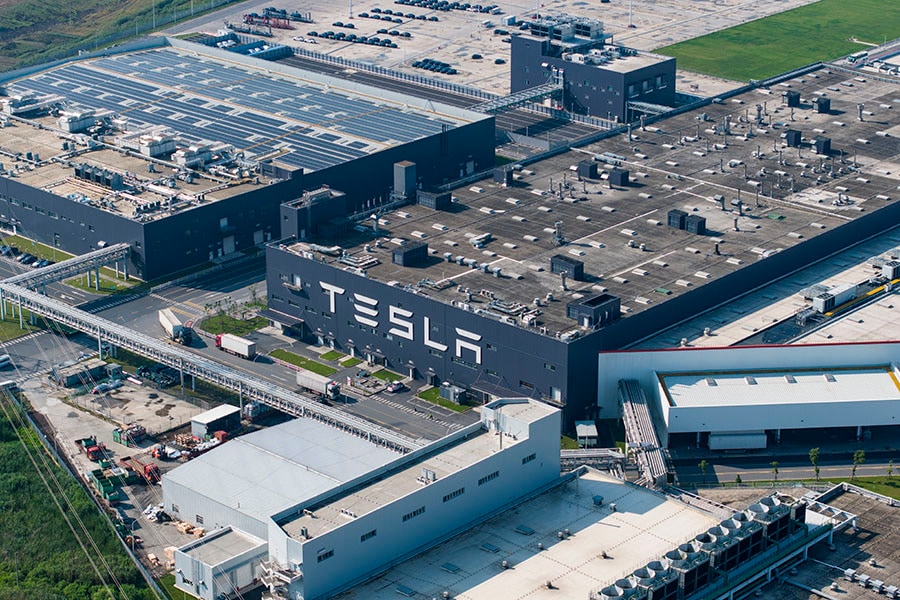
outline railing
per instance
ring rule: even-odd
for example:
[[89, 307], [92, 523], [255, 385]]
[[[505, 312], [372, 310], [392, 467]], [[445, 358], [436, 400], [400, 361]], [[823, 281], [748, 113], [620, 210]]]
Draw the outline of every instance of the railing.
[[64, 303], [19, 286], [0, 281], [0, 291], [6, 300], [18, 306], [20, 313], [24, 309], [97, 337], [99, 344], [104, 341], [137, 353], [180, 371], [183, 385], [185, 374], [195, 376], [294, 416], [313, 418], [377, 443], [405, 453], [424, 446], [424, 442], [418, 441], [320, 403], [308, 396], [292, 392], [246, 373], [235, 371], [223, 365], [75, 308]]

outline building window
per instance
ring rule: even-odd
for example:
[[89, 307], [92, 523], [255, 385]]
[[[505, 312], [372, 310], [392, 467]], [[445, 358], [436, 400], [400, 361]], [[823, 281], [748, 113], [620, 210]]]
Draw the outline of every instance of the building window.
[[638, 86], [634, 84], [629, 84], [627, 91], [628, 97], [630, 98], [638, 96], [639, 93]]
[[95, 230], [93, 225], [88, 225], [88, 228], [90, 232], [94, 232]]
[[664, 75], [659, 75], [657, 76], [656, 77], [656, 86], [659, 90], [660, 89], [667, 87], [667, 83], [666, 76]]
[[465, 488], [463, 487], [443, 496], [443, 502], [447, 502], [451, 500], [460, 496], [465, 493]]
[[424, 513], [426, 507], [422, 506], [413, 511], [403, 515], [402, 520], [404, 522], [408, 521]]
[[317, 556], [317, 562], [321, 563], [322, 562], [333, 557], [334, 555], [334, 549], [327, 550], [327, 551], [323, 549], [318, 551]]
[[430, 354], [439, 358], [443, 357], [443, 353], [437, 350], [433, 349], [429, 349], [429, 354]]
[[282, 281], [289, 281], [290, 279], [288, 275], [283, 273], [280, 273], [279, 275], [279, 279]]
[[141, 248], [142, 246], [141, 242], [135, 242], [135, 247], [137, 248]]
[[311, 306], [306, 306], [305, 308], [306, 312], [308, 312], [312, 314], [317, 314], [317, 311]]
[[534, 385], [526, 381], [520, 379], [519, 386], [522, 388], [533, 391], [534, 389]]
[[499, 377], [500, 375], [498, 371], [492, 369], [486, 368], [485, 371], [487, 374], [492, 376]]
[[651, 79], [647, 79], [642, 82], [643, 93], [647, 93], [653, 91], [652, 81]]
[[556, 370], [556, 366], [550, 363], [544, 363], [544, 368], [549, 371], [555, 372]]
[[364, 542], [376, 536], [377, 535], [377, 531], [378, 530], [374, 529], [364, 534], [360, 537], [360, 542]]
[[497, 349], [497, 347], [490, 343], [486, 343], [486, 349], [492, 351], [496, 351]]
[[300, 304], [291, 300], [288, 300], [288, 302], [289, 306], [297, 308], [302, 308]]
[[271, 297], [272, 300], [276, 302], [284, 302], [284, 300], [280, 297], [274, 294], [272, 294]]
[[204, 523], [204, 519], [202, 515], [196, 515], [195, 517], [196, 523], [201, 525]]
[[394, 338], [392, 334], [388, 333], [384, 333], [383, 336], [384, 338], [388, 340], [393, 341]]
[[35, 209], [35, 211], [39, 214], [46, 214], [46, 210], [40, 207], [36, 206]]
[[50, 218], [57, 219], [58, 221], [59, 217], [54, 211], [48, 211], [48, 215]]
[[9, 199], [8, 197], [8, 202], [12, 205], [19, 206], [20, 204], [18, 200], [14, 198], [10, 197]]
[[536, 459], [536, 454], [532, 453], [522, 459], [522, 463], [523, 465], [533, 461]]
[[499, 471], [495, 471], [481, 478], [478, 481], [478, 485], [480, 486], [499, 477]]
[[455, 356], [451, 358], [451, 362], [473, 369], [477, 369], [478, 365]]

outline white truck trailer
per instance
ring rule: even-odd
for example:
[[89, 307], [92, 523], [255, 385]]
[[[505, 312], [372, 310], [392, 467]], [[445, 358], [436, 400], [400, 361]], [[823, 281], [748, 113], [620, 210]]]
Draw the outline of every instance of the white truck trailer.
[[158, 318], [160, 324], [166, 332], [170, 340], [186, 345], [190, 345], [192, 340], [192, 322], [188, 321], [184, 323], [175, 315], [171, 309], [167, 308], [158, 311]]
[[240, 357], [250, 360], [256, 356], [256, 346], [255, 342], [240, 337], [232, 334], [218, 334], [215, 339], [215, 345], [219, 349]]
[[340, 395], [340, 384], [329, 377], [317, 374], [310, 371], [303, 370], [297, 372], [296, 377], [297, 385], [305, 390], [313, 392], [326, 400], [336, 400]]

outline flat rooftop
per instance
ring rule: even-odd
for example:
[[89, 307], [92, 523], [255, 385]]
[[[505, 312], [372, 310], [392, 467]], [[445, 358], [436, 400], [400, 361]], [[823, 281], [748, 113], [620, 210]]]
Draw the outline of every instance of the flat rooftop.
[[[827, 501], [828, 505], [857, 515], [857, 529], [847, 526], [833, 536], [833, 550], [823, 543], [810, 548], [809, 559], [797, 565], [796, 572], [792, 569], [789, 577], [775, 580], [763, 588], [763, 597], [774, 600], [819, 600], [823, 598], [841, 598], [847, 600], [871, 599], [878, 596], [870, 586], [864, 587], [855, 582], [845, 580], [842, 573], [846, 569], [855, 569], [859, 575], [866, 575], [873, 581], [882, 581], [885, 586], [900, 587], [900, 563], [897, 559], [896, 549], [900, 543], [896, 522], [899, 509], [875, 498], [849, 492], [844, 492], [838, 496]], [[832, 583], [837, 583], [837, 590], [831, 587]]]
[[[72, 62], [10, 82], [5, 87], [7, 96], [55, 96], [65, 101], [65, 111], [77, 114], [92, 111], [96, 118], [105, 118], [109, 126], [91, 137], [92, 130], [75, 133], [62, 132], [55, 118], [25, 113], [0, 130], [0, 156], [20, 180], [53, 193], [130, 217], [137, 206], [151, 206], [138, 217], [146, 220], [233, 195], [270, 182], [245, 169], [257, 161], [269, 160], [289, 170], [302, 169], [306, 173], [321, 170], [487, 117], [434, 103], [424, 109], [360, 84], [344, 84], [338, 79], [233, 54], [228, 60], [204, 54], [204, 46], [195, 45], [195, 51], [165, 47]], [[193, 152], [207, 147], [210, 163], [222, 162], [227, 168], [196, 171], [190, 179], [173, 176], [172, 169], [157, 162], [155, 173], [148, 170], [149, 158], [139, 145], [155, 136], [157, 144], [171, 146], [157, 158], [174, 163], [168, 156], [177, 149]], [[123, 175], [124, 185], [117, 191], [75, 176], [72, 168], [81, 163]]]
[[[577, 324], [566, 316], [567, 303], [607, 292], [621, 298], [623, 315], [635, 314], [844, 224], [896, 201], [900, 167], [894, 136], [900, 135], [900, 112], [888, 108], [900, 94], [899, 86], [824, 68], [768, 89], [755, 90], [666, 120], [653, 127], [624, 134], [537, 163], [517, 172], [515, 182], [507, 188], [488, 179], [452, 191], [455, 200], [448, 211], [437, 211], [416, 205], [405, 206], [380, 218], [377, 236], [369, 219], [349, 235], [336, 241], [349, 255], [372, 255], [379, 263], [366, 270], [371, 279], [415, 290], [447, 304], [463, 302], [486, 314], [515, 319], [541, 300], [535, 329], [553, 335], [573, 329]], [[429, 245], [429, 261], [412, 268], [392, 264], [391, 253], [400, 243], [424, 242]], [[567, 280], [565, 291], [559, 275], [550, 273], [550, 257], [559, 254], [584, 262], [585, 281]], [[667, 226], [668, 212], [674, 208], [706, 219], [706, 235], [696, 235]], [[580, 161], [601, 158], [599, 180], [578, 181], [573, 169]], [[614, 163], [630, 172], [630, 186], [610, 186], [606, 176]], [[831, 154], [816, 155], [809, 145], [817, 135], [831, 138]], [[781, 92], [800, 91], [802, 107], [791, 110], [782, 104]], [[789, 128], [801, 131], [803, 148], [787, 147], [783, 136]], [[831, 99], [831, 114], [816, 113], [813, 101], [825, 94]], [[445, 260], [445, 252], [478, 263], [479, 269]], [[492, 238], [478, 249], [469, 241], [488, 232]], [[860, 101], [873, 113], [858, 121], [855, 114]], [[559, 247], [553, 242], [557, 223], [567, 243]], [[755, 125], [756, 105], [764, 106], [763, 126]], [[722, 135], [726, 117], [730, 119], [730, 135]], [[300, 254], [307, 248], [300, 244], [292, 250]], [[335, 257], [321, 256], [327, 262], [338, 263]], [[714, 197], [725, 196], [724, 208]], [[743, 208], [736, 206], [739, 193]], [[490, 271], [499, 268], [500, 278]]]
[[207, 565], [214, 566], [252, 549], [264, 546], [266, 542], [253, 536], [236, 530], [230, 529], [224, 533], [212, 535], [194, 542], [188, 549], [181, 551], [185, 554]]
[[[320, 535], [344, 524], [350, 519], [357, 518], [411, 493], [427, 484], [423, 477], [425, 470], [433, 472], [436, 478], [440, 479], [463, 470], [500, 450], [512, 447], [528, 438], [522, 436], [519, 440], [504, 435], [502, 439], [498, 436], [483, 429], [476, 433], [439, 449], [423, 459], [410, 462], [383, 477], [379, 477], [355, 490], [329, 499], [324, 504], [304, 507], [309, 511], [281, 524], [283, 529], [292, 537], [302, 539], [301, 530], [305, 530], [311, 538]], [[554, 412], [553, 408], [536, 402], [503, 404], [503, 416], [530, 421]]]
[[191, 489], [195, 494], [231, 507], [261, 522], [275, 514], [388, 463], [402, 455], [320, 422], [309, 419], [295, 419], [279, 425], [236, 438], [165, 474], [163, 479], [164, 489], [167, 481]]
[[[400, 588], [412, 590], [420, 597], [440, 597], [443, 591], [450, 591], [452, 596], [471, 600], [569, 598], [586, 598], [590, 592], [640, 568], [652, 560], [718, 523], [721, 519], [655, 493], [589, 469], [584, 475], [513, 508], [415, 558], [400, 564], [379, 577], [338, 597], [344, 599], [395, 599]], [[603, 496], [603, 506], [595, 506], [593, 496]], [[556, 534], [567, 530], [572, 534], [561, 541]], [[511, 568], [504, 570], [499, 564], [507, 560]], [[552, 581], [554, 589], [545, 588], [546, 581]], [[611, 502], [616, 505], [615, 513], [609, 509]]]
[[801, 404], [810, 403], [885, 400], [900, 400], [900, 384], [891, 366], [872, 366], [837, 369], [768, 371], [754, 370], [735, 372], [698, 372], [687, 374], [674, 374], [658, 373], [671, 406], [688, 407], [749, 406], [756, 404]]

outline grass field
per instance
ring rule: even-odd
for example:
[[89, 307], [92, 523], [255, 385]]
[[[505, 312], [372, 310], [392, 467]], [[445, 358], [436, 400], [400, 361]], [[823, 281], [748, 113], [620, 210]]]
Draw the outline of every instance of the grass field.
[[277, 359], [327, 377], [329, 377], [338, 371], [337, 369], [309, 359], [283, 349], [275, 349], [270, 354], [270, 356]]
[[[767, 78], [818, 61], [830, 60], [867, 49], [866, 43], [879, 44], [900, 36], [900, 3], [881, 0], [820, 0], [812, 4], [684, 42], [658, 49], [657, 53], [676, 57], [678, 69], [742, 81]], [[851, 41], [851, 38], [859, 39], [862, 43]]]
[[456, 404], [445, 399], [440, 396], [440, 388], [436, 387], [431, 387], [417, 394], [417, 397], [431, 403], [453, 411], [459, 413], [467, 411], [470, 407], [463, 405]]

